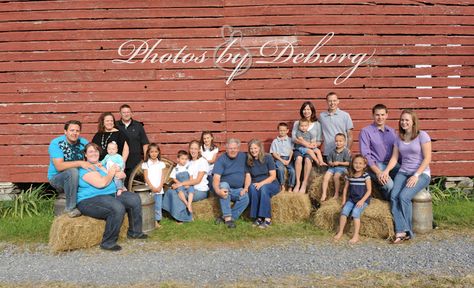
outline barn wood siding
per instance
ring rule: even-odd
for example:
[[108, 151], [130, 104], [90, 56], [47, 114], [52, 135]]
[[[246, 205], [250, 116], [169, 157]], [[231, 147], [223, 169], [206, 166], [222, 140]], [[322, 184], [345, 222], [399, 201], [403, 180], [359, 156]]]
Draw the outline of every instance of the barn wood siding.
[[[349, 112], [354, 119], [356, 138], [361, 128], [371, 123], [370, 107], [378, 103], [385, 103], [390, 109], [390, 126], [395, 127], [402, 108], [416, 108], [421, 120], [421, 128], [428, 131], [433, 140], [433, 157], [432, 170], [434, 175], [474, 175], [474, 40], [474, 1], [421, 1], [339, 1], [291, 0], [99, 1], [34, 1], [2, 2], [0, 9], [0, 181], [25, 182], [45, 182], [48, 159], [47, 146], [52, 138], [62, 133], [63, 123], [71, 118], [84, 122], [83, 135], [90, 140], [95, 132], [97, 117], [104, 111], [116, 112], [122, 103], [130, 103], [137, 119], [144, 122], [151, 141], [159, 142], [165, 155], [174, 159], [175, 151], [185, 148], [190, 140], [199, 137], [201, 130], [213, 130], [220, 147], [228, 137], [239, 137], [246, 143], [252, 138], [264, 139], [267, 147], [276, 134], [276, 124], [281, 121], [289, 123], [299, 118], [298, 110], [303, 100], [312, 100], [319, 112], [326, 108], [324, 97], [330, 91], [336, 91], [341, 99], [340, 108]], [[329, 31], [336, 34], [319, 52], [324, 56], [330, 53], [369, 53], [376, 48], [376, 53], [369, 65], [362, 66], [343, 84], [336, 86], [332, 82], [346, 67], [342, 64], [322, 65], [296, 64], [254, 64], [250, 70], [236, 78], [230, 85], [225, 85], [226, 73], [213, 67], [212, 60], [201, 64], [150, 64], [114, 65], [111, 60], [119, 57], [116, 49], [125, 41], [131, 39], [164, 39], [156, 52], [163, 53], [188, 45], [188, 52], [211, 51], [223, 42], [221, 31], [222, 25], [230, 25], [243, 32], [244, 38], [242, 43], [256, 54], [260, 45], [269, 39], [282, 38], [298, 41], [297, 49], [307, 52]]]

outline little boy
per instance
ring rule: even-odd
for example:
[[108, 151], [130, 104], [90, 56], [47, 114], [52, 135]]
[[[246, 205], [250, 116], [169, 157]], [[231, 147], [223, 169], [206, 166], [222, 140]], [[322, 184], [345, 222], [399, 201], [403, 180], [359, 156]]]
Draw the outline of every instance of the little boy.
[[[316, 140], [311, 134], [308, 130], [310, 123], [308, 119], [304, 118], [299, 120], [299, 127], [295, 135], [297, 139], [305, 141], [311, 143], [316, 143]], [[317, 165], [322, 166], [328, 166], [323, 160], [321, 152], [318, 148], [311, 149], [304, 146], [300, 144], [296, 144], [295, 147], [303, 156], [307, 154], [310, 155]]]
[[293, 155], [293, 144], [291, 138], [287, 135], [289, 131], [287, 124], [282, 122], [278, 124], [277, 128], [279, 134], [273, 141], [270, 148], [270, 152], [275, 160], [276, 169], [277, 171], [277, 178], [281, 186], [281, 190], [284, 190], [285, 180], [285, 166], [288, 172], [288, 192], [292, 193], [295, 185], [296, 180], [295, 175], [295, 171], [291, 160]]
[[[189, 165], [189, 156], [188, 152], [184, 150], [179, 150], [177, 156], [177, 164], [175, 168], [171, 172], [170, 176], [176, 184], [180, 184], [182, 182], [187, 181], [193, 179], [188, 171]], [[192, 213], [192, 208], [191, 204], [193, 199], [194, 192], [194, 188], [191, 184], [190, 186], [181, 186], [176, 189], [179, 198], [185, 205], [190, 213]], [[186, 199], [185, 191], [187, 193], [188, 199]]]
[[328, 155], [327, 160], [330, 167], [328, 169], [324, 176], [323, 180], [321, 202], [326, 200], [327, 194], [328, 185], [331, 178], [333, 175], [335, 189], [334, 198], [337, 199], [339, 195], [340, 183], [340, 178], [343, 174], [347, 174], [347, 168], [350, 164], [351, 158], [350, 151], [346, 147], [346, 137], [344, 133], [339, 133], [335, 135], [335, 140], [336, 148]]
[[[124, 172], [125, 164], [122, 157], [118, 152], [118, 146], [116, 142], [115, 141], [111, 141], [107, 146], [107, 153], [108, 153], [101, 162], [101, 164], [107, 168], [108, 171], [112, 166], [116, 165], [119, 166], [120, 170]], [[119, 179], [115, 177], [114, 178], [114, 182], [117, 188], [117, 196], [120, 196], [122, 192], [126, 191], [125, 187], [124, 186], [124, 179]]]

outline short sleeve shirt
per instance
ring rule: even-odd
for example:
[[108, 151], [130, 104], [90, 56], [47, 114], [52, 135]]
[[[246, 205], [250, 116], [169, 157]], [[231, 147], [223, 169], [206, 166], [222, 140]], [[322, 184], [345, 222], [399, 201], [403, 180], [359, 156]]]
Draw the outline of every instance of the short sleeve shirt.
[[[401, 161], [400, 171], [411, 174], [414, 174], [421, 164], [424, 158], [422, 149], [421, 145], [431, 141], [430, 136], [424, 131], [420, 131], [418, 136], [414, 139], [407, 143], [402, 140], [398, 137], [398, 138], [395, 144], [399, 150]], [[423, 173], [430, 175], [430, 170], [429, 165]]]
[[283, 138], [278, 137], [272, 141], [272, 143], [270, 149], [270, 153], [277, 153], [281, 156], [289, 156], [293, 149], [293, 143], [290, 137], [286, 136], [287, 137]]
[[321, 112], [319, 119], [321, 123], [323, 133], [324, 145], [324, 150], [323, 154], [328, 156], [331, 151], [335, 149], [335, 135], [338, 133], [343, 133], [347, 137], [347, 131], [353, 129], [353, 124], [352, 120], [350, 116], [347, 112], [337, 109], [335, 112], [330, 114], [328, 111]]
[[[78, 203], [83, 200], [102, 195], [113, 195], [117, 190], [113, 180], [108, 185], [102, 188], [98, 188], [90, 184], [83, 179], [84, 175], [92, 171], [90, 171], [79, 167], [79, 183], [77, 195], [77, 201]], [[101, 176], [106, 176], [108, 172], [106, 172], [101, 169], [96, 167], [96, 171], [98, 171]]]
[[209, 169], [209, 165], [207, 161], [204, 157], [202, 157], [196, 160], [191, 160], [189, 164], [189, 168], [188, 171], [190, 175], [193, 179], [197, 179], [198, 177], [199, 172], [205, 172], [205, 174], [202, 179], [200, 183], [194, 185], [194, 189], [195, 189], [199, 191], [208, 191], [209, 189], [207, 175]]
[[351, 160], [351, 156], [350, 151], [346, 148], [344, 148], [341, 152], [337, 152], [337, 151], [335, 148], [328, 156], [327, 161], [330, 162], [350, 162]]
[[[349, 181], [348, 199], [349, 199], [354, 203], [356, 203], [362, 199], [367, 191], [366, 181], [370, 179], [369, 173], [365, 172], [359, 177], [350, 177], [346, 176], [346, 181]], [[365, 202], [368, 204], [370, 203], [370, 197], [369, 196]]]
[[275, 163], [271, 155], [269, 154], [265, 154], [263, 161], [263, 163], [258, 160], [259, 159], [254, 159], [253, 164], [253, 166], [248, 166], [250, 165], [246, 164], [246, 173], [249, 173], [251, 177], [251, 182], [254, 183], [262, 181], [269, 177], [269, 172], [276, 169], [275, 167]]
[[[150, 158], [149, 160], [143, 163], [142, 164], [142, 170], [148, 170], [148, 178], [151, 183], [154, 187], [158, 187], [160, 185], [162, 177], [163, 169], [167, 168], [166, 167], [165, 163], [161, 161], [157, 160], [158, 161], [152, 161]], [[164, 193], [163, 188], [161, 191], [156, 194], [162, 194]]]
[[[317, 121], [311, 123], [308, 129], [308, 132], [310, 132], [312, 136], [311, 137], [317, 140], [315, 141], [317, 142], [321, 142], [322, 140], [322, 134], [321, 123]], [[296, 139], [296, 133], [299, 129], [299, 121], [295, 121], [293, 126], [292, 133], [292, 137], [293, 143]]]
[[[207, 161], [212, 160], [214, 156], [214, 155], [218, 154], [219, 150], [217, 147], [211, 150], [206, 148], [206, 149], [203, 150], [201, 146], [200, 149], [200, 150], [202, 157], [204, 157]], [[209, 166], [209, 170], [208, 173], [212, 173], [212, 172], [214, 165], [215, 164], [209, 164], [209, 162], [208, 162]]]
[[222, 154], [217, 160], [214, 166], [213, 173], [221, 176], [220, 181], [223, 182], [227, 182], [232, 189], [236, 189], [243, 188], [245, 179], [246, 153], [239, 152], [235, 158], [229, 158], [227, 153]]
[[88, 142], [85, 138], [79, 137], [78, 141], [74, 144], [69, 143], [65, 135], [61, 135], [51, 141], [48, 150], [49, 155], [50, 159], [48, 170], [48, 179], [52, 179], [56, 175], [59, 173], [53, 163], [53, 159], [63, 159], [65, 162], [70, 161], [75, 161], [84, 160], [83, 151]]

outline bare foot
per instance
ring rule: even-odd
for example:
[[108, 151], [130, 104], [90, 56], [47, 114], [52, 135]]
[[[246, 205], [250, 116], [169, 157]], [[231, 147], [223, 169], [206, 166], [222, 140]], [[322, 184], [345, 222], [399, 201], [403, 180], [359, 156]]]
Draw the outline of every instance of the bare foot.
[[342, 233], [338, 233], [333, 237], [335, 238], [333, 238], [335, 242], [339, 241], [341, 238], [343, 234]]
[[299, 193], [299, 190], [300, 184], [296, 184], [294, 188], [293, 189], [293, 193]]
[[160, 229], [162, 227], [161, 224], [162, 223], [156, 222], [155, 223], [155, 227], [156, 229]]
[[323, 194], [321, 197], [320, 201], [322, 202], [326, 201], [326, 196], [327, 198], [326, 194]]
[[323, 161], [321, 161], [319, 165], [322, 166], [328, 166], [328, 164]]
[[302, 185], [298, 192], [304, 194], [306, 193], [306, 185]]
[[120, 196], [124, 190], [122, 189], [118, 189], [117, 192], [117, 196]]
[[353, 238], [349, 240], [349, 243], [352, 244], [357, 244], [355, 243], [359, 242], [359, 237], [357, 236], [353, 236]]
[[281, 184], [280, 191], [285, 191], [285, 187], [286, 186], [282, 185]]
[[192, 207], [191, 203], [188, 203], [187, 208], [190, 213], [194, 212], [192, 211]]
[[333, 199], [338, 199], [339, 195], [337, 194], [336, 193], [333, 197]]
[[293, 189], [290, 187], [289, 189], [288, 187], [288, 192], [291, 193], [293, 193]]

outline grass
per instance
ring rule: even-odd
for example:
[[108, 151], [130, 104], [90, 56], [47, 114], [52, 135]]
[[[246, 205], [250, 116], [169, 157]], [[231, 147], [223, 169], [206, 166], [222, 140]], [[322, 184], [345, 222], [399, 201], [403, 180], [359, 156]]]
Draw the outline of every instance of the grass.
[[20, 218], [10, 217], [0, 218], [0, 241], [10, 242], [19, 244], [22, 243], [47, 243], [48, 241], [49, 230], [53, 220], [53, 214], [41, 214], [38, 216]]

